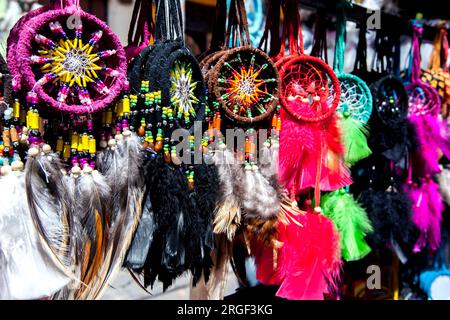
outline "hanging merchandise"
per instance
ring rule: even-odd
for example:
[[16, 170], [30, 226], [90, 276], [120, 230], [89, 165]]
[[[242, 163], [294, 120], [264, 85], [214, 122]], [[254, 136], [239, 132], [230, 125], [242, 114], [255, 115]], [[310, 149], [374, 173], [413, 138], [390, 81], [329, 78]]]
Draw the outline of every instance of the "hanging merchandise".
[[[209, 118], [209, 130], [217, 132], [218, 138], [215, 144], [221, 150], [214, 156], [221, 177], [222, 187], [226, 188], [227, 194], [224, 194], [215, 217], [215, 233], [228, 233], [231, 241], [234, 231], [229, 231], [237, 228], [240, 214], [236, 206], [242, 207], [243, 223], [250, 232], [262, 236], [275, 223], [278, 210], [278, 195], [272, 158], [278, 153], [277, 129], [279, 129], [279, 122], [277, 114], [278, 98], [278, 74], [269, 57], [262, 51], [251, 46], [247, 24], [247, 19], [243, 1], [239, 0], [232, 0], [228, 16], [228, 27], [225, 40], [219, 33], [215, 34], [212, 45], [217, 48], [226, 45], [222, 50], [209, 55], [202, 60], [202, 66], [208, 83], [209, 105], [212, 114]], [[227, 148], [223, 145], [227, 130], [244, 133], [243, 142], [238, 136], [238, 146], [233, 149], [234, 141], [229, 141]], [[219, 0], [217, 10], [219, 14], [215, 24], [222, 29], [225, 22], [219, 10], [224, 10]], [[234, 222], [228, 220], [228, 215], [234, 210]], [[270, 128], [268, 135], [261, 134], [265, 128]], [[233, 193], [232, 197], [226, 196]]]
[[369, 156], [371, 152], [367, 145], [368, 130], [366, 125], [370, 118], [372, 111], [372, 97], [369, 89], [365, 82], [356, 76], [351, 74], [344, 73], [345, 42], [346, 36], [346, 21], [345, 6], [352, 5], [345, 1], [340, 3], [339, 8], [340, 13], [337, 16], [334, 67], [336, 73], [340, 84], [341, 94], [338, 109], [341, 118], [341, 129], [343, 133], [343, 139], [346, 150], [345, 155], [346, 163], [353, 164]]
[[[365, 82], [356, 76], [342, 72], [344, 65], [346, 20], [345, 9], [346, 3], [340, 3], [336, 29], [336, 40], [334, 66], [341, 86], [341, 98], [338, 109], [338, 113], [341, 117], [340, 123], [344, 136], [344, 142], [346, 149], [346, 161], [351, 164], [369, 156], [371, 152], [367, 145], [367, 137], [368, 131], [365, 126], [370, 117], [372, 109], [372, 97], [370, 91]], [[347, 190], [343, 188], [327, 194], [322, 198], [322, 206], [324, 214], [331, 218], [340, 232], [343, 258], [347, 261], [359, 260], [369, 253], [371, 249], [364, 240], [365, 235], [373, 231], [371, 224], [364, 210]]]
[[415, 252], [429, 244], [432, 250], [438, 249], [440, 244], [441, 215], [444, 208], [439, 192], [439, 185], [433, 180], [433, 176], [440, 172], [439, 161], [439, 154], [440, 146], [446, 143], [441, 138], [440, 127], [438, 118], [441, 102], [437, 91], [431, 86], [420, 80], [420, 42], [423, 29], [422, 25], [415, 23], [413, 27], [411, 62], [411, 82], [406, 86], [409, 96], [408, 120], [414, 127], [416, 134], [416, 141], [417, 147], [410, 160], [409, 174], [406, 189], [412, 201], [413, 221], [422, 233], [415, 247]]
[[[208, 150], [202, 142], [202, 136], [193, 135], [198, 124], [201, 130], [205, 111], [205, 88], [200, 68], [196, 60], [184, 45], [184, 31], [182, 27], [181, 7], [178, 1], [157, 1], [156, 31], [155, 42], [150, 49], [145, 49], [131, 62], [129, 75], [132, 89], [131, 104], [135, 119], [139, 119], [140, 125], [132, 119], [133, 127], [143, 141], [146, 155], [144, 162], [146, 191], [143, 201], [143, 215], [139, 224], [126, 260], [125, 265], [144, 277], [144, 286], [153, 285], [156, 279], [162, 282], [164, 290], [170, 286], [175, 278], [187, 271], [191, 271], [195, 284], [202, 275], [208, 278], [211, 266], [210, 252], [214, 246], [212, 230], [212, 218], [217, 196], [217, 175], [216, 168], [210, 164]], [[178, 152], [181, 145], [182, 153]]]
[[[322, 110], [321, 97], [331, 118], [339, 100], [339, 86], [336, 78], [332, 81], [334, 74], [328, 66], [319, 59], [303, 55], [303, 48], [300, 17], [296, 1], [285, 1], [282, 5], [284, 18], [282, 38], [280, 50], [275, 59], [277, 68], [280, 70], [282, 111], [283, 122], [280, 135], [280, 177], [289, 172], [312, 170], [317, 172], [312, 179], [312, 186], [316, 186], [316, 198], [314, 210], [311, 201], [303, 195], [299, 198], [306, 201], [301, 203], [305, 210], [298, 209], [297, 192], [301, 190], [292, 184], [284, 184], [286, 193], [283, 198], [277, 230], [276, 240], [269, 245], [254, 241], [252, 251], [255, 257], [258, 281], [266, 285], [279, 285], [276, 296], [291, 299], [323, 299], [326, 293], [334, 294], [338, 282], [341, 263], [340, 258], [340, 243], [339, 234], [331, 220], [322, 214], [320, 204], [321, 170], [324, 163], [318, 153], [310, 168], [295, 165], [286, 161], [289, 156], [292, 160], [299, 155], [284, 146], [303, 136], [303, 140], [294, 142], [301, 147], [302, 143], [315, 144], [315, 141], [307, 141], [305, 135], [314, 140], [314, 129], [317, 129], [318, 149], [323, 145], [325, 132], [321, 131], [329, 122], [323, 114], [316, 119], [314, 114], [301, 114], [297, 112], [305, 109], [308, 103], [308, 110]], [[284, 39], [288, 40], [290, 55], [285, 55]], [[326, 103], [327, 98], [333, 99], [335, 106], [331, 107]], [[336, 86], [331, 97], [328, 85]], [[270, 37], [273, 38], [273, 31], [277, 32], [277, 26], [270, 31]], [[276, 25], [276, 20], [268, 22]], [[312, 75], [311, 79], [302, 75]], [[305, 152], [312, 151], [313, 147]], [[308, 120], [303, 120], [303, 115]]]
[[317, 194], [321, 190], [335, 190], [350, 184], [351, 180], [348, 170], [343, 161], [344, 147], [340, 138], [335, 111], [338, 106], [340, 98], [340, 87], [337, 77], [328, 65], [318, 58], [304, 55], [300, 29], [296, 35], [301, 22], [294, 22], [291, 27], [295, 33], [289, 36], [290, 42], [297, 41], [297, 36], [300, 40], [300, 44], [290, 45], [291, 57], [284, 57], [284, 45], [278, 57], [277, 66], [280, 70], [281, 84], [281, 100], [283, 108], [281, 114], [283, 125], [280, 134], [280, 140], [284, 140], [280, 145], [280, 181], [292, 196], [314, 186]]
[[101, 110], [114, 101], [122, 89], [125, 79], [124, 74], [126, 66], [125, 53], [117, 37], [104, 22], [82, 10], [77, 3], [68, 0], [62, 9], [50, 10], [36, 16], [27, 22], [27, 28], [23, 30], [17, 40], [15, 61], [20, 64], [20, 73], [26, 88], [36, 93], [38, 99], [54, 109], [78, 114], [83, 113], [90, 113]]
[[450, 169], [447, 164], [446, 166], [441, 166], [441, 173], [437, 175], [438, 183], [439, 181], [440, 190], [442, 198], [447, 204], [448, 205], [450, 205]]
[[127, 56], [127, 60], [130, 61], [153, 41], [154, 28], [153, 13], [152, 1], [142, 0], [137, 0], [134, 4], [133, 10], [128, 33], [127, 44], [125, 51]]
[[450, 103], [450, 76], [447, 63], [448, 57], [448, 49], [447, 24], [446, 22], [442, 22], [439, 27], [433, 42], [434, 48], [430, 60], [428, 70], [422, 70], [421, 78], [423, 81], [428, 83], [437, 90], [441, 99], [441, 112], [444, 117], [447, 118], [449, 114], [449, 110], [448, 106]]
[[397, 76], [399, 72], [399, 41], [395, 32], [396, 28], [393, 24], [389, 30], [377, 30], [377, 42], [374, 70], [369, 74], [372, 79], [378, 78], [370, 87], [373, 98], [373, 113], [370, 120], [371, 132], [369, 139], [369, 146], [372, 151], [372, 155], [357, 164], [354, 168], [354, 174], [355, 183], [352, 187], [352, 191], [359, 195], [358, 200], [366, 211], [374, 228], [374, 232], [370, 238], [376, 246], [387, 246], [396, 252], [401, 261], [405, 261], [412, 250], [412, 246], [416, 239], [417, 231], [411, 221], [411, 202], [403, 190], [403, 184], [406, 178], [408, 155], [413, 145], [412, 134], [406, 118], [408, 110], [408, 95], [401, 81]]

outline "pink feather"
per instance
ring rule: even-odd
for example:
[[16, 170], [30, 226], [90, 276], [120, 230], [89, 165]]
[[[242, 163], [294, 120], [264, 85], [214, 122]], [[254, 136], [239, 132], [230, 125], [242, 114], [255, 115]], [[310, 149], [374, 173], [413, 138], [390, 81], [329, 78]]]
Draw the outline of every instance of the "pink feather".
[[305, 214], [298, 215], [290, 214], [291, 223], [280, 223], [278, 229], [279, 240], [283, 244], [277, 251], [277, 268], [273, 269], [273, 248], [260, 248], [255, 252], [257, 267], [257, 278], [261, 283], [280, 286], [276, 296], [292, 300], [316, 300], [324, 298], [324, 294], [334, 291], [337, 287], [341, 267], [339, 234], [331, 220], [320, 214], [311, 211]]
[[[316, 185], [316, 178], [318, 167], [318, 159], [322, 159], [321, 165], [320, 186], [320, 190], [335, 190], [352, 183], [349, 171], [343, 160], [344, 147], [341, 140], [341, 134], [337, 125], [337, 120], [335, 115], [321, 121], [311, 122], [307, 122], [299, 120], [293, 118], [283, 110], [281, 110], [282, 127], [280, 133], [279, 175], [281, 184], [288, 190], [293, 190], [296, 192]], [[291, 103], [302, 105], [295, 100]]]

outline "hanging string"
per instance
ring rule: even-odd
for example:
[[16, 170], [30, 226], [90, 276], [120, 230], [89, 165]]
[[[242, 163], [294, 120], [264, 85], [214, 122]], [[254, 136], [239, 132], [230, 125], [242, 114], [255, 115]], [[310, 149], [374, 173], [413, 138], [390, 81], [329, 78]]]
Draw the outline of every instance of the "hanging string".
[[412, 63], [411, 78], [412, 82], [419, 81], [421, 68], [420, 63], [421, 59], [420, 58], [420, 39], [422, 35], [423, 29], [422, 25], [415, 24], [413, 27], [412, 49]]
[[346, 28], [347, 18], [345, 12], [345, 6], [350, 6], [347, 1], [341, 1], [338, 7], [338, 12], [336, 18], [336, 28], [335, 59], [333, 63], [333, 69], [338, 73], [344, 73], [344, 61], [346, 42]]

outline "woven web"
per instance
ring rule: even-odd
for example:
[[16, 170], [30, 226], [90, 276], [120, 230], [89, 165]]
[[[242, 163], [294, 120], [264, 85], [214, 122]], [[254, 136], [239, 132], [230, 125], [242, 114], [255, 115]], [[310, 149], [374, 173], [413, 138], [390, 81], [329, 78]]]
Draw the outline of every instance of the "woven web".
[[429, 114], [435, 108], [434, 103], [427, 88], [422, 87], [418, 85], [414, 85], [408, 88], [408, 94], [409, 98], [408, 103], [408, 110], [410, 113], [419, 115], [424, 114]]
[[238, 52], [231, 56], [224, 64], [219, 73], [217, 87], [221, 97], [220, 98], [226, 105], [226, 107], [236, 115], [241, 117], [252, 118], [266, 113], [269, 105], [276, 97], [271, 93], [275, 92], [277, 85], [277, 81], [273, 67], [267, 63], [263, 56], [258, 55], [253, 52]]
[[193, 122], [196, 116], [196, 109], [198, 109], [200, 102], [196, 95], [198, 94], [198, 81], [195, 81], [194, 76], [194, 72], [190, 64], [182, 59], [177, 59], [173, 64], [170, 71], [171, 91], [171, 102], [174, 107], [175, 116], [180, 120], [182, 120], [183, 126], [190, 124]]
[[401, 97], [401, 95], [395, 87], [396, 86], [391, 85], [389, 81], [382, 81], [378, 87], [376, 99], [375, 103], [378, 115], [387, 123], [396, 123], [403, 118], [404, 118], [406, 105], [403, 104], [407, 103]]
[[91, 105], [93, 99], [106, 95], [110, 92], [109, 87], [115, 77], [120, 74], [114, 69], [114, 62], [115, 50], [101, 50], [101, 45], [112, 42], [102, 38], [104, 33], [100, 30], [96, 30], [92, 33], [84, 31], [82, 22], [73, 30], [67, 29], [66, 24], [55, 21], [45, 26], [35, 38], [32, 50], [33, 54], [30, 58], [35, 76], [36, 84], [45, 88], [48, 94], [61, 103]]
[[290, 106], [296, 114], [310, 118], [319, 117], [330, 111], [333, 107], [333, 102], [335, 98], [335, 93], [332, 87], [332, 83], [326, 71], [321, 66], [311, 62], [301, 61], [293, 64], [287, 68], [281, 81], [284, 97]]
[[362, 88], [362, 84], [358, 81], [352, 77], [347, 76], [339, 77], [338, 78], [340, 83], [341, 93], [338, 109], [341, 113], [348, 112], [352, 118], [356, 119], [362, 123], [367, 123], [370, 118], [372, 111], [372, 101], [368, 94], [371, 94]]

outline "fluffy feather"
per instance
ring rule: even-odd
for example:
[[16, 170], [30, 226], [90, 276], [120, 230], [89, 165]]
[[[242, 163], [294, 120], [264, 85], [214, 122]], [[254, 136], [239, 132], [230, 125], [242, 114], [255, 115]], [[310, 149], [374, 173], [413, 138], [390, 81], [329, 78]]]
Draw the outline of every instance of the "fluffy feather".
[[45, 152], [35, 147], [30, 148], [27, 161], [25, 168], [25, 177], [26, 197], [31, 216], [44, 243], [53, 253], [54, 259], [57, 260], [61, 268], [65, 268], [67, 274], [73, 274], [69, 269], [72, 262], [72, 248], [74, 244], [70, 232], [70, 209], [71, 195], [67, 192], [69, 189], [66, 182], [58, 156], [52, 153], [48, 145], [44, 145]]
[[321, 214], [313, 212], [301, 213], [297, 209], [283, 206], [287, 219], [278, 224], [278, 243], [274, 243], [272, 247], [260, 244], [253, 248], [257, 267], [257, 277], [260, 282], [269, 285], [280, 285], [277, 296], [293, 300], [308, 299], [323, 299], [325, 294], [337, 288], [341, 264], [340, 256], [339, 235], [331, 220]]
[[37, 299], [50, 297], [69, 283], [72, 278], [67, 275], [67, 270], [54, 255], [37, 231], [31, 217], [27, 202], [22, 200], [26, 192], [25, 183], [25, 175], [20, 172], [14, 172], [0, 178], [0, 198], [2, 205], [0, 209], [0, 299]]
[[220, 197], [217, 205], [213, 223], [214, 229], [214, 233], [218, 234], [222, 233], [226, 233], [229, 240], [232, 241], [237, 230], [241, 223], [241, 213], [240, 200], [234, 187], [236, 177], [235, 173], [240, 171], [231, 151], [227, 149], [225, 144], [221, 143], [214, 153], [213, 159], [217, 169], [220, 189], [219, 193]]
[[371, 250], [364, 239], [366, 235], [373, 232], [373, 229], [370, 221], [368, 218], [366, 213], [355, 200], [352, 195], [348, 193], [345, 190], [342, 189], [329, 193], [323, 196], [321, 200], [321, 204], [324, 214], [334, 222], [340, 234], [342, 254], [343, 259], [347, 261], [352, 261], [361, 259], [368, 254]]
[[324, 120], [315, 122], [303, 122], [299, 120], [295, 120], [281, 109], [281, 117], [283, 125], [280, 132], [279, 174], [280, 176], [280, 183], [289, 190], [296, 192], [316, 185], [316, 177], [318, 169], [318, 159], [321, 159], [320, 190], [335, 190], [345, 186], [351, 184], [351, 178], [348, 169], [343, 162], [342, 158], [344, 151], [340, 133], [337, 126], [336, 117], [332, 116]]
[[108, 241], [106, 247], [106, 258], [101, 267], [99, 274], [99, 278], [95, 288], [89, 296], [91, 299], [100, 297], [106, 286], [120, 269], [122, 265], [129, 246], [141, 215], [141, 205], [143, 194], [144, 180], [141, 174], [142, 170], [142, 162], [141, 145], [136, 136], [132, 135], [130, 131], [123, 132], [124, 139], [118, 142], [115, 154], [113, 158], [116, 163], [109, 166], [108, 170], [105, 174], [105, 178], [108, 182], [114, 199], [113, 206], [108, 234]]
[[371, 154], [371, 150], [368, 146], [367, 137], [369, 134], [368, 128], [363, 124], [357, 120], [349, 116], [344, 116], [340, 122], [345, 148], [345, 162], [351, 165], [367, 157]]

